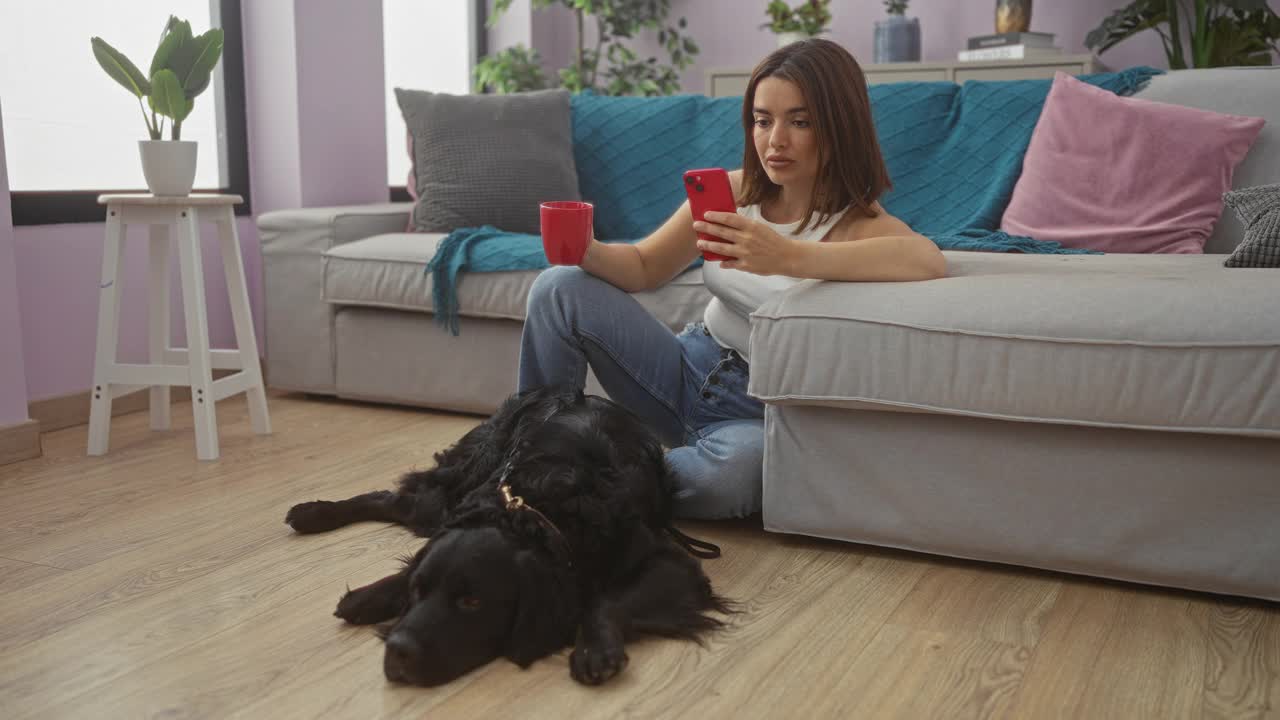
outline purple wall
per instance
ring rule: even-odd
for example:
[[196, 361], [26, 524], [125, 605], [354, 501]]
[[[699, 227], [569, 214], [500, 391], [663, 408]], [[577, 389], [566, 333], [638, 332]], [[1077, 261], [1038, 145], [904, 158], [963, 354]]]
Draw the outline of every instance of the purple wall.
[[[15, 227], [16, 264], [19, 270], [18, 293], [23, 320], [23, 349], [27, 371], [27, 395], [33, 401], [86, 390], [92, 382], [104, 227], [102, 223]], [[147, 305], [146, 300], [147, 260], [145, 227], [130, 227], [122, 259], [119, 359], [125, 362], [143, 362], [146, 358]], [[214, 347], [234, 347], [234, 338], [224, 276], [213, 227], [206, 224], [201, 227], [210, 338]], [[256, 229], [251, 219], [240, 218], [237, 224], [259, 339], [261, 335], [261, 262]], [[185, 335], [175, 249], [171, 266], [171, 332], [175, 344], [184, 344]]]
[[[672, 0], [672, 16], [688, 18], [688, 32], [701, 47], [697, 61], [682, 73], [682, 87], [685, 92], [704, 92], [706, 70], [714, 68], [751, 68], [778, 45], [775, 34], [759, 27], [765, 20], [766, 0]], [[964, 46], [968, 37], [994, 32], [994, 0], [913, 0], [906, 16], [919, 18], [922, 30], [923, 61], [951, 61]], [[1084, 35], [1113, 10], [1128, 4], [1128, 0], [1074, 0], [1070, 2], [1040, 0], [1034, 7], [1031, 30], [1056, 33], [1056, 42], [1066, 53], [1084, 53]], [[833, 3], [831, 31], [824, 36], [845, 45], [863, 65], [872, 63], [874, 22], [886, 17], [882, 0], [839, 0]], [[1168, 67], [1158, 36], [1150, 30], [1110, 50], [1100, 59], [1112, 69], [1141, 64]], [[559, 32], [534, 33], [535, 44], [541, 38], [554, 45], [535, 45], [544, 56], [566, 59], [574, 39], [571, 14], [558, 13]], [[634, 46], [643, 56], [667, 57], [650, 34]]]
[[298, 139], [298, 78], [293, 3], [250, 0], [242, 4], [245, 64], [245, 81], [250, 157], [250, 179], [255, 213], [302, 206], [300, 149]]
[[14, 258], [14, 242], [3, 138], [3, 127], [0, 123], [0, 428], [24, 422], [28, 419], [25, 365], [23, 355], [22, 328], [19, 310], [16, 265]]
[[[245, 33], [246, 102], [249, 130], [251, 190], [255, 214], [281, 208], [385, 202], [387, 196], [382, 88], [381, 3], [334, 0], [248, 0], [241, 6]], [[0, 228], [0, 425], [26, 419], [26, 402], [82, 391], [91, 385], [104, 228], [103, 223], [18, 227], [8, 234], [8, 198], [5, 192]], [[146, 358], [145, 229], [131, 231], [123, 259], [120, 359], [137, 362]], [[235, 344], [222, 269], [212, 227], [205, 227], [203, 238], [210, 337], [215, 347]], [[260, 247], [254, 220], [241, 217], [237, 224], [260, 345], [262, 341], [262, 286]], [[175, 252], [172, 307], [174, 341], [184, 342]], [[21, 327], [9, 318], [13, 288], [5, 280], [15, 270]], [[6, 353], [19, 347], [26, 366], [24, 389]]]
[[386, 149], [385, 93], [381, 0], [354, 2], [347, 0], [295, 0], [297, 113], [303, 208], [384, 202], [388, 200]]

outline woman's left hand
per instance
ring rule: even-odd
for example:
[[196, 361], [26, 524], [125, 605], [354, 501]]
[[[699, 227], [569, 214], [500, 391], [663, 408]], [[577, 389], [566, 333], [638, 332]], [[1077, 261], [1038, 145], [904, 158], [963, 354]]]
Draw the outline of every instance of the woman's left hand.
[[716, 242], [699, 239], [697, 244], [700, 249], [733, 258], [722, 262], [723, 267], [763, 275], [790, 274], [794, 263], [798, 242], [781, 236], [771, 228], [735, 213], [709, 211], [704, 214], [705, 222], [695, 221], [693, 225], [696, 231], [722, 238], [727, 242]]

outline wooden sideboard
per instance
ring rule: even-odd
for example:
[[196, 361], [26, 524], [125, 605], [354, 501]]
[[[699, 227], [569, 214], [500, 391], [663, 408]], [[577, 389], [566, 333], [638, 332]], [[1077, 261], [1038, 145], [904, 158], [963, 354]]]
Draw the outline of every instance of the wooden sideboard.
[[[1088, 54], [1042, 56], [1028, 59], [962, 62], [958, 61], [939, 62], [874, 64], [862, 66], [869, 84], [912, 81], [950, 81], [960, 83], [970, 80], [1007, 80], [1052, 78], [1055, 72], [1060, 71], [1075, 75], [1099, 72], [1101, 68], [1095, 56]], [[750, 68], [709, 69], [706, 74], [705, 94], [714, 97], [742, 96], [752, 73]]]

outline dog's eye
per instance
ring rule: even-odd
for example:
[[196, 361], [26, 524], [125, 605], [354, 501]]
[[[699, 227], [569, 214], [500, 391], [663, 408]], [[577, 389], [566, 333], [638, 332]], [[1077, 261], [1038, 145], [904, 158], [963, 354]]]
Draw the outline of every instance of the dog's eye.
[[472, 596], [461, 596], [455, 601], [458, 608], [464, 611], [474, 611], [479, 609], [481, 605], [480, 597]]

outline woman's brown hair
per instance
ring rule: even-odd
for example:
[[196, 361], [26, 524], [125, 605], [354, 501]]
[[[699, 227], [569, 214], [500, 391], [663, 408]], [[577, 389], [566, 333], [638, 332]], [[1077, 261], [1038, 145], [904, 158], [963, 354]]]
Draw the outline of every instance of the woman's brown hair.
[[767, 176], [754, 144], [754, 99], [758, 85], [765, 78], [774, 77], [794, 83], [801, 91], [816, 135], [819, 167], [812, 198], [799, 229], [807, 228], [816, 213], [819, 224], [847, 206], [867, 217], [875, 217], [874, 203], [892, 186], [877, 140], [866, 83], [862, 70], [851, 54], [837, 43], [823, 39], [808, 39], [779, 48], [759, 63], [752, 73], [742, 105], [742, 120], [745, 136], [742, 185], [738, 205], [745, 206], [772, 200], [780, 190]]

